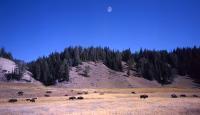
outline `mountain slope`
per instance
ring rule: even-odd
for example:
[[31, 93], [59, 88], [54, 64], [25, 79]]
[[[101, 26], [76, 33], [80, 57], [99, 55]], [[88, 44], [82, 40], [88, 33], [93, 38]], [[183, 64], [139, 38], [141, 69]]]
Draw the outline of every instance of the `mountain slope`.
[[[110, 69], [101, 62], [83, 62], [81, 65], [74, 67], [71, 68], [70, 73], [70, 77], [69, 82], [65, 82], [59, 83], [56, 85], [60, 87], [79, 88], [131, 88], [150, 87], [180, 87], [191, 88], [195, 87], [195, 83], [190, 79], [188, 79], [184, 76], [177, 76], [172, 84], [168, 85], [162, 86], [157, 82], [155, 81], [151, 81], [147, 80], [142, 77], [136, 77], [135, 75], [127, 76], [126, 72], [127, 74], [126, 66], [124, 63], [122, 64], [124, 69], [122, 70], [125, 72], [121, 72], [115, 71]], [[90, 69], [88, 75], [90, 76], [86, 77], [84, 75], [84, 71], [86, 66], [87, 67], [89, 66]], [[136, 71], [132, 71], [133, 74]]]
[[[70, 78], [68, 82], [64, 82], [58, 83], [57, 82], [56, 87], [80, 88], [130, 88], [151, 87], [170, 87], [193, 88], [199, 86], [193, 82], [189, 77], [183, 76], [179, 76], [177, 75], [172, 84], [162, 86], [156, 81], [150, 81], [145, 79], [141, 76], [135, 71], [132, 70], [130, 76], [127, 75], [127, 67], [126, 63], [122, 62], [123, 68], [123, 72], [115, 71], [109, 68], [102, 63], [104, 62], [95, 62], [89, 61], [91, 62], [83, 62], [79, 65], [75, 67], [71, 67], [70, 72]], [[0, 82], [7, 82], [7, 78], [6, 78], [5, 74], [10, 73], [14, 70], [17, 66], [15, 62], [8, 59], [2, 58], [0, 58]], [[21, 79], [18, 81], [11, 81], [14, 82], [32, 82], [36, 83], [38, 81], [35, 81], [32, 77], [32, 73], [26, 70], [23, 75]], [[84, 72], [87, 67], [89, 68], [88, 73], [88, 77], [84, 76]]]
[[[16, 68], [18, 67], [16, 63], [15, 62], [8, 59], [2, 58], [0, 58], [0, 81], [4, 81], [3, 82], [7, 81], [6, 74], [12, 73], [15, 69]], [[31, 72], [30, 72], [26, 70], [25, 71], [22, 76], [22, 78], [18, 81], [21, 82], [32, 82], [36, 81], [30, 76], [32, 75]]]

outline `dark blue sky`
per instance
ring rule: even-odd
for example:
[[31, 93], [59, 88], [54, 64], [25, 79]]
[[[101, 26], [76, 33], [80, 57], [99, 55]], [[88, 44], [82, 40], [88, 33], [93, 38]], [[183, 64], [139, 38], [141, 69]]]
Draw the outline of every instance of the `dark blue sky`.
[[[35, 59], [39, 56], [47, 55], [51, 52], [56, 51], [62, 51], [65, 47], [79, 45], [86, 47], [89, 46], [108, 46], [111, 48], [122, 50], [126, 48], [130, 48], [134, 51], [141, 48], [156, 49], [165, 49], [170, 50], [177, 47], [200, 45], [200, 0], [0, 0], [0, 47], [4, 47], [13, 54], [15, 58], [22, 59], [28, 61]], [[112, 12], [108, 12], [107, 9], [110, 5], [112, 8]]]

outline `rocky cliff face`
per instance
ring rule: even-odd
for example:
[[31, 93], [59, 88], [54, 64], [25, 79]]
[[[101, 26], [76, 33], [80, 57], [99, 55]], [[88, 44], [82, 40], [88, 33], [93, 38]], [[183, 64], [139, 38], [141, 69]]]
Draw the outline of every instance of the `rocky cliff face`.
[[[15, 62], [8, 59], [2, 58], [0, 58], [0, 82], [4, 82], [7, 81], [6, 74], [9, 74], [15, 71], [16, 69], [17, 68], [18, 68], [17, 64]], [[17, 82], [33, 82], [35, 81], [32, 77], [32, 76], [31, 72], [30, 72], [26, 70], [25, 71], [21, 77], [22, 78], [18, 81]], [[16, 82], [16, 81], [15, 80], [11, 80], [12, 82]]]

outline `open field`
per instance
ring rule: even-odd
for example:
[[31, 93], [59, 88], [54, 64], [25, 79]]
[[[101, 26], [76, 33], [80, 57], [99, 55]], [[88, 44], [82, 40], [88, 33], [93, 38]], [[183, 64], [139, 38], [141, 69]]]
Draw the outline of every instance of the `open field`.
[[[41, 85], [36, 84], [20, 83], [0, 83], [0, 114], [25, 114], [23, 115], [32, 114], [50, 114], [54, 115], [59, 114], [72, 114], [76, 115], [83, 114], [89, 115], [100, 114], [98, 115], [111, 114], [124, 115], [139, 114], [172, 115], [191, 115], [198, 115], [200, 111], [200, 97], [193, 97], [194, 94], [200, 96], [200, 89], [192, 89], [170, 88], [140, 88], [118, 89], [73, 89], [65, 88], [45, 87]], [[67, 99], [71, 96], [81, 96], [85, 98], [82, 100], [71, 100]], [[15, 97], [18, 101], [14, 103], [9, 103], [8, 100]], [[26, 99], [29, 98], [33, 98], [36, 97], [38, 98], [33, 102], [27, 102]], [[146, 99], [140, 99], [140, 95], [147, 94], [149, 97]], [[21, 97], [16, 93], [19, 91], [23, 91], [24, 93]], [[176, 94], [179, 98], [171, 98], [171, 94]], [[87, 90], [88, 94], [76, 94], [82, 92]], [[180, 95], [185, 93], [186, 97], [180, 97]], [[51, 96], [49, 97], [44, 97], [45, 94]], [[47, 93], [46, 91], [51, 91], [51, 93]], [[132, 94], [133, 90], [136, 94]], [[67, 94], [69, 96], [64, 96]]]

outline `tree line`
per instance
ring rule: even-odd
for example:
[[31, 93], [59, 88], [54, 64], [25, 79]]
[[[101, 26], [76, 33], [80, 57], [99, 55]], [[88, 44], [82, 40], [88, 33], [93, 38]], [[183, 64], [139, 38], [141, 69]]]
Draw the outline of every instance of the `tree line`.
[[13, 60], [13, 57], [11, 53], [6, 51], [5, 48], [0, 48], [0, 57], [6, 58], [12, 60]]
[[110, 49], [107, 47], [103, 48], [99, 47], [93, 47], [85, 48], [78, 46], [76, 47], [71, 47], [65, 48], [63, 52], [57, 53], [59, 52], [55, 52], [46, 57], [41, 57], [35, 61], [30, 62], [28, 65], [29, 69], [33, 74], [33, 76], [35, 79], [40, 81], [46, 85], [52, 85], [58, 82], [67, 81], [69, 80], [69, 71], [70, 67], [78, 66], [78, 65], [82, 63], [82, 61], [103, 61], [104, 64], [110, 68], [117, 71], [122, 71], [122, 63], [121, 65], [122, 58], [121, 54], [119, 51], [115, 51]]
[[134, 59], [136, 63], [136, 67], [138, 72], [141, 73], [144, 78], [151, 80], [155, 80], [164, 85], [164, 84], [168, 84], [172, 82], [176, 74], [183, 75], [189, 75], [189, 77], [193, 78], [196, 83], [200, 83], [200, 47], [193, 46], [195, 47], [191, 48], [177, 48], [170, 52], [168, 52], [165, 50], [158, 51], [152, 50], [141, 50], [138, 52], [134, 53]]
[[[38, 58], [38, 59], [27, 64], [29, 69], [32, 73], [34, 78], [40, 81], [46, 85], [52, 85], [58, 82], [67, 81], [69, 80], [69, 72], [71, 67], [77, 66], [84, 61], [102, 61], [105, 65], [111, 69], [118, 71], [123, 71], [122, 66], [122, 61], [126, 62], [128, 66], [127, 71], [127, 75], [131, 75], [130, 70], [136, 70], [140, 75], [146, 79], [151, 80], [155, 80], [163, 85], [168, 84], [172, 82], [176, 74], [184, 75], [188, 75], [196, 81], [194, 82], [200, 83], [200, 77], [199, 79], [200, 71], [200, 47], [186, 48], [177, 48], [169, 52], [165, 50], [152, 50], [142, 49], [138, 52], [132, 53], [130, 49], [122, 50], [124, 51], [113, 50], [108, 47], [92, 47], [84, 48], [80, 46], [70, 47], [64, 49], [64, 51], [51, 53], [49, 56], [43, 57]], [[0, 54], [1, 57], [5, 57], [14, 59], [7, 55], [4, 50], [3, 56]]]

